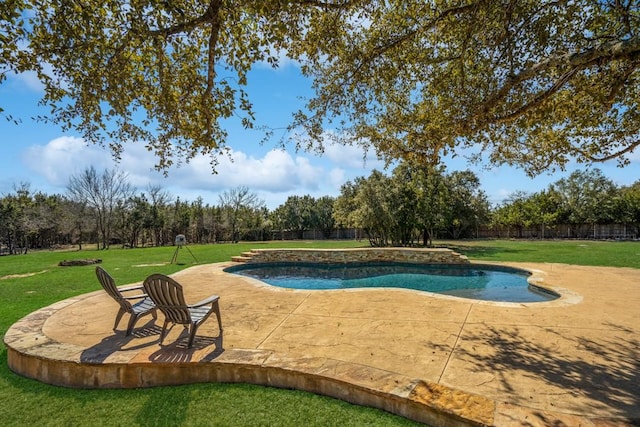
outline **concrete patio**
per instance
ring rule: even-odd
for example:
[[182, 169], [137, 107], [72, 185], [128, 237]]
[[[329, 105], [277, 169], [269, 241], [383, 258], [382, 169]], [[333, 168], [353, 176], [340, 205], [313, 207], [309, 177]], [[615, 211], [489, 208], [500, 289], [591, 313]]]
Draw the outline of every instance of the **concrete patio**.
[[141, 318], [133, 335], [125, 337], [126, 317], [114, 334], [112, 327], [118, 305], [101, 291], [72, 298], [34, 312], [13, 325], [4, 337], [10, 368], [17, 373], [51, 384], [87, 388], [126, 388], [202, 382], [243, 382], [305, 390], [383, 409], [430, 425], [561, 426], [639, 425], [640, 421], [640, 270], [529, 263], [508, 265], [533, 270], [536, 283], [558, 290], [564, 297], [552, 302], [525, 304], [481, 302], [400, 289], [383, 289], [332, 291], [300, 291], [275, 288], [261, 282], [222, 272], [230, 263], [193, 266], [172, 276], [184, 285], [187, 301], [196, 301], [213, 293], [220, 295], [224, 331], [221, 335], [214, 317], [201, 326], [192, 349], [185, 348], [187, 336], [182, 327], [174, 327], [160, 347], [158, 340], [163, 318]]

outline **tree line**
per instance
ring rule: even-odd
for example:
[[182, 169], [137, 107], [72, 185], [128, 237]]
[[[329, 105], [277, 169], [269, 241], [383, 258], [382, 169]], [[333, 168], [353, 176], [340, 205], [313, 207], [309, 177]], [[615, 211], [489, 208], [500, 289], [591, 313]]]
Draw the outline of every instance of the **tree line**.
[[563, 227], [565, 231], [559, 236], [573, 238], [599, 237], [591, 231], [600, 225], [615, 224], [623, 227], [624, 233], [617, 233], [619, 237], [640, 237], [640, 180], [628, 186], [618, 186], [611, 180], [605, 177], [598, 168], [586, 171], [576, 171], [566, 178], [560, 179], [543, 190], [532, 194], [521, 192], [515, 192], [500, 206], [494, 209], [492, 216], [492, 227], [506, 227], [512, 237], [524, 237], [523, 232], [527, 229], [531, 230], [529, 235], [543, 238], [558, 236], [558, 228]]
[[[375, 170], [368, 178], [359, 178], [344, 185], [334, 207], [334, 218], [339, 225], [362, 228], [373, 246], [392, 246], [430, 245], [435, 238], [455, 239], [484, 237], [591, 238], [609, 237], [622, 238], [634, 238], [640, 236], [640, 180], [628, 186], [618, 186], [598, 169], [579, 170], [535, 193], [515, 192], [499, 205], [491, 206], [477, 176], [472, 171], [456, 171], [448, 174], [444, 167], [411, 166], [403, 162], [389, 177]], [[597, 228], [606, 226], [613, 231], [596, 232]]]
[[0, 197], [0, 250], [4, 253], [24, 253], [31, 249], [54, 248], [58, 246], [95, 244], [97, 249], [108, 249], [112, 244], [124, 247], [159, 246], [173, 244], [176, 235], [183, 234], [189, 243], [236, 242], [240, 240], [270, 240], [288, 237], [302, 239], [308, 230], [316, 230], [321, 238], [333, 238], [339, 229], [359, 229], [372, 246], [429, 246], [435, 238], [467, 238], [490, 234], [494, 236], [525, 237], [524, 230], [534, 229], [537, 237], [555, 237], [560, 226], [568, 230], [568, 237], [591, 237], [584, 230], [599, 224], [622, 224], [632, 237], [640, 234], [640, 180], [629, 186], [618, 186], [596, 169], [575, 172], [536, 193], [515, 192], [500, 205], [491, 206], [477, 176], [472, 171], [456, 171], [448, 173], [444, 167], [418, 166], [402, 163], [388, 175], [377, 171], [344, 184], [338, 197], [290, 196], [283, 204], [272, 210], [249, 188], [242, 186], [224, 191], [215, 205], [206, 204], [200, 196], [194, 202], [175, 198], [159, 186], [150, 185], [140, 193], [131, 185], [126, 174], [115, 169], [98, 172], [92, 167], [70, 178], [65, 194], [48, 195], [31, 189], [29, 184], [16, 185], [13, 193]]

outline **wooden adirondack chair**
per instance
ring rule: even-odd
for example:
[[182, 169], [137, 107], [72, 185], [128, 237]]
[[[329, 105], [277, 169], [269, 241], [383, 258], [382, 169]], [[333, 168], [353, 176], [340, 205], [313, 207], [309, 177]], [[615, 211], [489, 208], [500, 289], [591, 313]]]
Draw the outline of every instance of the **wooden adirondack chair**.
[[153, 301], [158, 308], [165, 316], [165, 322], [164, 322], [160, 339], [161, 345], [165, 336], [168, 323], [180, 324], [189, 329], [189, 335], [188, 348], [192, 347], [195, 335], [198, 328], [212, 313], [216, 313], [220, 333], [222, 333], [222, 326], [219, 305], [219, 298], [216, 294], [194, 304], [187, 304], [184, 298], [182, 286], [175, 280], [167, 276], [160, 274], [153, 274], [146, 279], [143, 284], [145, 291]]
[[[131, 334], [137, 320], [145, 315], [151, 314], [155, 320], [157, 316], [156, 312], [157, 308], [151, 299], [145, 294], [139, 292], [144, 289], [141, 285], [126, 287], [117, 287], [113, 278], [101, 267], [96, 267], [96, 274], [99, 281], [103, 288], [120, 306], [120, 308], [116, 316], [115, 323], [113, 329], [115, 331], [122, 317], [125, 313], [129, 313], [130, 317], [126, 333], [127, 337]], [[132, 291], [139, 291], [134, 295], [126, 295]]]

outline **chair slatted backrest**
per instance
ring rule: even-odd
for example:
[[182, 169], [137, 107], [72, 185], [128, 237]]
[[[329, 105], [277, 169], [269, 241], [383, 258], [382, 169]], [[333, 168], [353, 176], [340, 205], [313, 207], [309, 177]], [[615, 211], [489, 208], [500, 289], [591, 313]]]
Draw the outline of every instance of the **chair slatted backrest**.
[[147, 293], [167, 318], [170, 321], [177, 324], [191, 324], [191, 317], [187, 305], [184, 298], [182, 286], [172, 278], [161, 274], [153, 274], [146, 279], [144, 283], [144, 288]]
[[126, 299], [123, 296], [118, 289], [114, 280], [109, 273], [107, 273], [104, 269], [100, 267], [96, 267], [96, 275], [103, 288], [111, 297], [117, 301], [126, 312], [132, 312], [132, 306], [130, 302]]

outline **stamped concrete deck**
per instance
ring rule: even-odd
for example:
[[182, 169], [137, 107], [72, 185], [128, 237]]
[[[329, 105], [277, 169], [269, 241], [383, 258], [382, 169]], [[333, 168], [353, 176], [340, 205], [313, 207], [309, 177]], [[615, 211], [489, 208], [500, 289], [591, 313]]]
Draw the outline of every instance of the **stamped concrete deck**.
[[220, 295], [224, 331], [221, 335], [213, 318], [201, 327], [193, 349], [186, 349], [186, 335], [181, 327], [174, 327], [161, 347], [158, 342], [162, 316], [154, 323], [150, 317], [141, 319], [134, 336], [124, 337], [125, 320], [115, 334], [111, 328], [118, 306], [101, 291], [66, 300], [32, 313], [11, 327], [5, 337], [10, 368], [20, 374], [48, 383], [74, 387], [141, 387], [211, 381], [252, 383], [306, 390], [365, 405], [373, 406], [433, 425], [560, 426], [638, 425], [640, 421], [640, 270], [583, 267], [555, 264], [508, 264], [534, 271], [537, 282], [558, 290], [566, 296], [554, 302], [527, 304], [487, 303], [395, 289], [332, 291], [299, 291], [274, 288], [257, 281], [222, 272], [227, 263], [194, 266], [172, 276], [184, 285], [188, 302], [216, 293]]

